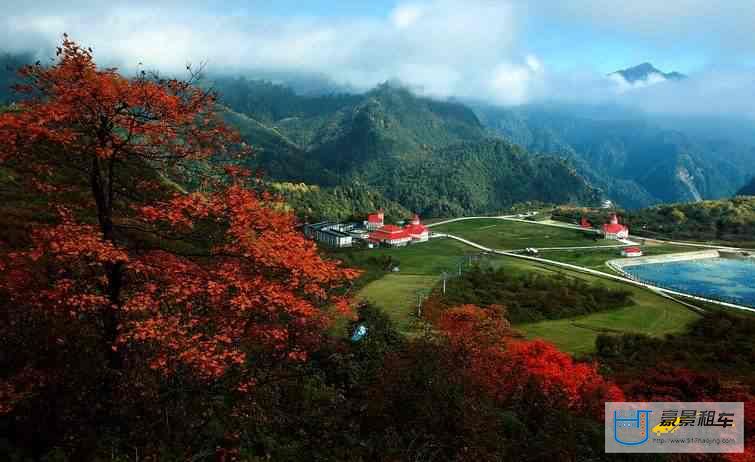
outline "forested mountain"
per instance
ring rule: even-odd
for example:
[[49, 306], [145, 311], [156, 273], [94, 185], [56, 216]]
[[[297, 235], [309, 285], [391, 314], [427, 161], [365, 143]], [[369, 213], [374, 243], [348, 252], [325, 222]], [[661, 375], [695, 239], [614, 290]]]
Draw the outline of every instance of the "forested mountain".
[[646, 81], [652, 77], [657, 76], [667, 80], [680, 80], [686, 78], [686, 76], [678, 72], [672, 72], [666, 73], [656, 68], [651, 64], [646, 62], [629, 68], [617, 71], [608, 75], [618, 75], [624, 78], [627, 82], [632, 83], [639, 81]]
[[[642, 236], [656, 238], [703, 241], [708, 240], [726, 241], [750, 248], [755, 247], [755, 197], [735, 197], [718, 200], [708, 200], [695, 203], [664, 204], [631, 211], [620, 211], [621, 221], [628, 225], [632, 234]], [[593, 223], [606, 223], [613, 210], [607, 209], [591, 209], [580, 207], [560, 206], [555, 209], [552, 215], [555, 220], [577, 223], [584, 217]]]
[[[746, 137], [750, 126], [724, 121], [718, 126], [715, 121], [655, 119], [617, 107], [535, 105], [507, 108], [463, 104], [420, 97], [397, 85], [384, 84], [364, 94], [324, 93], [328, 87], [306, 94], [298, 93], [289, 86], [239, 77], [215, 77], [206, 81], [220, 94], [226, 121], [237, 127], [257, 151], [251, 166], [260, 168], [270, 179], [331, 188], [359, 184], [369, 194], [429, 215], [493, 212], [517, 202], [530, 200], [590, 202], [605, 197], [630, 210], [657, 204], [715, 199], [734, 196], [755, 172], [755, 138]], [[14, 80], [9, 69], [30, 61], [30, 56], [6, 55], [0, 78], [0, 85], [6, 87]], [[524, 149], [490, 142], [491, 138], [503, 139]], [[360, 209], [352, 204], [344, 204], [339, 215]], [[0, 96], [4, 101], [13, 98], [6, 88]], [[526, 151], [552, 157], [527, 156]]]
[[755, 143], [749, 144], [747, 139], [739, 143], [726, 139], [714, 139], [665, 128], [637, 114], [622, 112], [620, 108], [596, 108], [561, 106], [532, 105], [518, 108], [477, 107], [477, 112], [488, 127], [500, 136], [533, 152], [552, 153], [568, 157], [587, 178], [610, 198], [627, 208], [638, 208], [664, 202], [683, 202], [730, 197], [741, 187], [755, 170]]
[[267, 185], [270, 191], [282, 196], [285, 201], [304, 222], [312, 222], [330, 220], [358, 221], [363, 220], [366, 215], [380, 209], [384, 210], [387, 222], [394, 222], [405, 219], [411, 216], [411, 212], [399, 204], [388, 199], [359, 182], [348, 185], [331, 187], [323, 187], [301, 183], [279, 182], [274, 182]]
[[739, 242], [743, 245], [752, 246], [755, 240], [755, 198], [749, 197], [739, 197], [731, 199], [705, 201], [695, 204], [666, 204], [635, 211], [628, 213], [625, 218], [631, 229], [642, 230], [643, 234], [666, 236], [676, 239], [696, 239], [723, 240]]
[[16, 71], [21, 67], [33, 63], [33, 58], [31, 54], [18, 54], [4, 53], [0, 51], [0, 105], [6, 104], [16, 99], [18, 95], [12, 90], [12, 86], [20, 82]]
[[257, 152], [253, 166], [261, 168], [273, 179], [300, 182], [330, 187], [357, 184], [428, 217], [493, 212], [523, 201], [564, 202], [568, 201], [595, 202], [601, 198], [569, 164], [556, 157], [533, 156], [505, 141], [493, 139], [470, 108], [456, 102], [442, 102], [416, 96], [406, 89], [385, 83], [362, 95], [335, 95], [302, 96], [280, 85], [243, 79], [219, 79], [213, 83], [223, 103], [230, 107], [225, 119], [238, 127]]
[[753, 179], [738, 192], [738, 195], [748, 195], [755, 196], [755, 177], [753, 177]]

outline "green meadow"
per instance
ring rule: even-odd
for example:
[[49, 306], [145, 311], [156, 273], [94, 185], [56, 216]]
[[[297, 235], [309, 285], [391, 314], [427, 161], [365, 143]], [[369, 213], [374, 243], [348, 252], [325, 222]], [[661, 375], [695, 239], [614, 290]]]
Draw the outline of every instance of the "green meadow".
[[[555, 275], [564, 275], [613, 288], [622, 288], [630, 291], [633, 305], [574, 318], [541, 321], [536, 323], [515, 325], [527, 338], [542, 338], [552, 342], [562, 349], [578, 356], [593, 352], [598, 334], [640, 333], [655, 336], [684, 332], [689, 324], [700, 316], [687, 307], [647, 290], [599, 277], [548, 265], [502, 256], [490, 256], [484, 261], [489, 265], [503, 268], [513, 275], [532, 272]], [[341, 250], [335, 255], [351, 266], [365, 268], [370, 277], [355, 295], [357, 299], [368, 300], [385, 311], [398, 325], [403, 332], [410, 333], [416, 320], [418, 291], [428, 292], [438, 285], [443, 271], [456, 272], [460, 263], [467, 265], [467, 256], [480, 254], [478, 250], [451, 239], [437, 238], [427, 242], [400, 248], [359, 249]], [[488, 239], [507, 244], [519, 241], [519, 237], [504, 238], [498, 234], [502, 229], [516, 229], [518, 237], [527, 231], [532, 231], [537, 239], [544, 239], [555, 230], [560, 236], [553, 236], [561, 246], [570, 239], [573, 245], [583, 245], [585, 240], [580, 231], [555, 228], [491, 219], [445, 225], [443, 230], [463, 235], [476, 242]], [[618, 249], [598, 249], [587, 251], [543, 251], [543, 257], [606, 271], [605, 260], [619, 258]], [[644, 247], [649, 255], [694, 250], [688, 247], [658, 245]], [[400, 272], [393, 272], [377, 267], [388, 260], [399, 268]], [[530, 247], [529, 242], [509, 247]]]
[[616, 241], [606, 241], [595, 233], [579, 230], [538, 224], [490, 218], [459, 221], [436, 226], [430, 229], [435, 232], [452, 234], [493, 249], [502, 250], [520, 249], [530, 247], [538, 248], [545, 247], [567, 247], [616, 245]]

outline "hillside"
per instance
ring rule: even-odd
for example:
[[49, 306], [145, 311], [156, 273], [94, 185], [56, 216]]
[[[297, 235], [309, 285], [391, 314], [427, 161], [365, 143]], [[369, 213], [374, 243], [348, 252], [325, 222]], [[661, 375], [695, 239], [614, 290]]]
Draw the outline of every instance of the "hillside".
[[[221, 79], [214, 84], [228, 108], [226, 119], [240, 129], [244, 137], [255, 147], [257, 154], [252, 166], [264, 170], [272, 180], [300, 182], [327, 187], [352, 188], [355, 184], [425, 216], [443, 216], [496, 212], [516, 203], [530, 200], [546, 202], [596, 202], [600, 197], [569, 164], [556, 157], [529, 155], [526, 151], [501, 140], [492, 139], [472, 110], [462, 104], [437, 101], [416, 96], [404, 88], [384, 84], [363, 95], [297, 95], [284, 86], [242, 79]], [[341, 209], [357, 209], [348, 204]]]
[[739, 197], [738, 198], [712, 201], [706, 201], [694, 204], [676, 204], [662, 205], [632, 212], [627, 214], [626, 219], [630, 227], [648, 234], [660, 234], [676, 239], [743, 241], [753, 241], [755, 234], [755, 198]]
[[640, 81], [646, 81], [653, 77], [669, 80], [681, 80], [687, 77], [679, 72], [672, 72], [666, 73], [658, 69], [651, 64], [646, 62], [636, 66], [614, 72], [609, 75], [616, 75], [620, 76], [630, 83], [634, 83]]
[[578, 171], [607, 196], [625, 208], [636, 209], [660, 203], [688, 202], [732, 196], [755, 169], [755, 148], [744, 140], [739, 142], [693, 136], [688, 133], [663, 128], [639, 114], [632, 114], [620, 108], [599, 108], [560, 106], [532, 106], [516, 108], [477, 107], [477, 112], [494, 133], [532, 152], [552, 153], [567, 156], [577, 167]]
[[0, 105], [7, 104], [14, 100], [19, 96], [12, 90], [12, 86], [20, 83], [17, 77], [16, 70], [23, 66], [34, 62], [33, 58], [31, 54], [25, 53], [20, 54], [4, 53], [0, 52]]
[[[474, 181], [493, 191], [492, 195], [452, 180], [433, 168], [447, 168], [453, 160], [443, 151], [449, 148], [485, 151], [490, 138], [501, 138], [528, 151], [566, 159], [575, 172], [599, 192], [585, 195], [581, 187], [564, 189], [563, 201], [604, 196], [630, 210], [663, 203], [691, 202], [733, 196], [755, 171], [755, 142], [745, 135], [712, 137], [693, 121], [684, 121], [684, 131], [672, 129], [679, 121], [663, 122], [623, 108], [562, 105], [532, 105], [510, 108], [465, 105], [454, 102], [440, 102], [416, 96], [406, 89], [385, 83], [365, 94], [339, 94], [299, 95], [286, 86], [259, 81], [227, 78], [213, 82], [224, 103], [239, 115], [233, 120], [253, 143], [262, 144], [256, 164], [277, 180], [296, 181], [332, 187], [359, 179], [368, 187], [420, 212], [432, 214], [492, 212], [504, 205], [531, 199], [546, 200], [553, 196], [544, 183], [504, 190], [496, 183], [495, 160], [489, 156], [475, 159], [473, 166], [464, 160], [464, 173], [455, 172], [450, 176]], [[424, 187], [422, 177], [441, 178], [441, 183]], [[570, 175], [558, 165], [553, 175], [554, 179]], [[512, 168], [510, 158], [502, 164]], [[470, 144], [481, 143], [480, 147], [470, 148]]]
[[[729, 199], [709, 200], [696, 203], [664, 204], [637, 210], [620, 212], [621, 220], [628, 225], [632, 234], [642, 236], [681, 240], [704, 241], [724, 241], [747, 247], [755, 246], [755, 197], [737, 197]], [[594, 224], [605, 223], [612, 210], [567, 207], [556, 207], [553, 213], [553, 218], [565, 222], [578, 223], [583, 216]]]
[[281, 196], [303, 222], [312, 222], [328, 220], [355, 221], [363, 220], [367, 215], [379, 209], [383, 209], [388, 222], [394, 222], [407, 219], [411, 216], [411, 212], [399, 204], [386, 198], [381, 194], [371, 190], [363, 184], [357, 182], [351, 185], [328, 187], [323, 187], [301, 183], [279, 182], [273, 182], [268, 185], [268, 190]]
[[742, 195], [755, 196], [755, 176], [750, 182], [737, 192], [738, 195]]

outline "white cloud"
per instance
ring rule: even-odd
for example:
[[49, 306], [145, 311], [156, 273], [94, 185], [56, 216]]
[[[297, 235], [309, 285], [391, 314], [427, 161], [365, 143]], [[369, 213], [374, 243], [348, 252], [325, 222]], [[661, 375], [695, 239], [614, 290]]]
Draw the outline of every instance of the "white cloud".
[[435, 97], [479, 95], [497, 64], [515, 58], [516, 19], [508, 2], [428, 0], [423, 2], [400, 3], [385, 17], [363, 18], [342, 18], [270, 17], [250, 15], [226, 16], [195, 8], [189, 16], [175, 3], [153, 5], [139, 2], [126, 8], [98, 6], [60, 10], [18, 7], [20, 13], [0, 19], [0, 42], [11, 50], [45, 43], [49, 50], [64, 31], [83, 45], [92, 46], [98, 59], [107, 64], [115, 63], [128, 68], [138, 63], [168, 72], [183, 70], [186, 63], [208, 61], [210, 69], [258, 69], [309, 72], [328, 75], [336, 81], [366, 88], [390, 79], [398, 79]]
[[518, 64], [509, 62], [501, 63], [494, 69], [490, 82], [494, 102], [506, 105], [520, 105], [528, 102], [539, 94], [539, 90], [544, 84], [544, 67], [537, 57], [533, 55], [528, 55], [523, 64]]
[[408, 4], [404, 5], [400, 5], [394, 9], [391, 15], [391, 20], [396, 27], [400, 29], [406, 28], [412, 25], [420, 18], [423, 13], [423, 9], [422, 6], [415, 4]]
[[626, 33], [637, 38], [646, 38], [666, 48], [678, 41], [692, 42], [699, 46], [723, 51], [734, 50], [744, 50], [755, 51], [755, 36], [752, 32], [752, 26], [755, 22], [755, 3], [751, 0], [725, 0], [721, 1], [699, 0], [630, 0], [560, 0], [556, 2], [549, 0], [531, 0], [532, 12], [547, 11], [547, 15], [562, 21], [584, 25], [588, 27], [601, 29], [609, 33]]
[[[243, 11], [232, 14], [219, 13], [198, 0], [132, 1], [126, 6], [90, 0], [71, 0], [63, 10], [53, 0], [5, 0], [0, 12], [0, 48], [16, 51], [44, 48], [48, 57], [64, 31], [84, 46], [92, 46], [100, 64], [123, 66], [128, 72], [140, 61], [148, 68], [180, 73], [187, 62], [208, 62], [210, 70], [244, 71], [249, 69], [313, 73], [327, 76], [335, 81], [364, 89], [395, 78], [426, 94], [441, 97], [453, 96], [516, 105], [544, 99], [577, 102], [621, 102], [654, 111], [740, 111], [752, 114], [754, 87], [751, 69], [703, 72], [681, 82], [663, 83], [660, 74], [633, 85], [582, 66], [568, 72], [556, 72], [527, 46], [520, 29], [538, 21], [583, 26], [598, 34], [638, 36], [664, 47], [686, 36], [705, 37], [719, 45], [755, 51], [751, 24], [755, 23], [755, 2], [738, 0], [714, 3], [706, 0], [638, 0], [630, 2], [614, 0], [533, 0], [526, 5], [516, 0], [404, 0], [382, 16], [370, 17], [277, 17], [255, 14], [255, 0], [245, 3]], [[545, 31], [560, 40], [558, 27]]]
[[626, 80], [623, 76], [617, 73], [613, 73], [608, 76], [617, 86], [617, 93], [622, 94], [634, 90], [644, 88], [661, 83], [667, 82], [667, 79], [662, 74], [656, 73], [650, 73], [645, 79], [641, 79], [630, 82]]

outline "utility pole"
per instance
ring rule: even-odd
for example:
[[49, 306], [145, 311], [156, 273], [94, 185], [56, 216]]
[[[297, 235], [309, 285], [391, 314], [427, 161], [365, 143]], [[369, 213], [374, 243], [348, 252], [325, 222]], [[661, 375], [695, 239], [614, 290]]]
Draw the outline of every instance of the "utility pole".
[[446, 286], [447, 278], [448, 274], [444, 271], [442, 274], [442, 280], [443, 278], [442, 285], [442, 292], [444, 296], [446, 293]]

